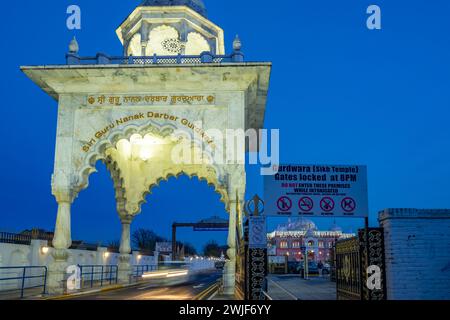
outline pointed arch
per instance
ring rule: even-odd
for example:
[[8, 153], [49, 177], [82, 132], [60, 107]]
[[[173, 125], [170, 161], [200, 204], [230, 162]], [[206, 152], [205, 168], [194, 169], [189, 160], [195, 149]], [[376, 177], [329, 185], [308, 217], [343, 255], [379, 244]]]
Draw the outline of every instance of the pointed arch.
[[[197, 177], [200, 181], [204, 181], [210, 186], [214, 187], [215, 192], [220, 195], [220, 199], [225, 205], [227, 211], [229, 211], [228, 176], [223, 165], [214, 164], [214, 158], [209, 151], [205, 151], [206, 142], [194, 140], [196, 138], [194, 132], [188, 134], [192, 141], [192, 151], [200, 154], [205, 161], [197, 164], [173, 163], [171, 157], [171, 151], [182, 142], [175, 134], [178, 129], [173, 123], [159, 124], [150, 119], [145, 125], [137, 126], [132, 124], [112, 131], [95, 145], [85, 157], [83, 166], [78, 175], [77, 192], [87, 188], [89, 184], [89, 178], [91, 174], [97, 171], [95, 167], [97, 161], [103, 161], [111, 175], [114, 185], [117, 209], [121, 217], [132, 216], [139, 214], [147, 196], [151, 193], [153, 188], [159, 185], [161, 181], [166, 181], [172, 177], [178, 177], [183, 174], [189, 177]], [[137, 157], [132, 151], [137, 138], [143, 139], [148, 136], [160, 139], [162, 145], [152, 146], [156, 151], [154, 157], [142, 158], [142, 153]], [[182, 133], [187, 133], [184, 129]]]

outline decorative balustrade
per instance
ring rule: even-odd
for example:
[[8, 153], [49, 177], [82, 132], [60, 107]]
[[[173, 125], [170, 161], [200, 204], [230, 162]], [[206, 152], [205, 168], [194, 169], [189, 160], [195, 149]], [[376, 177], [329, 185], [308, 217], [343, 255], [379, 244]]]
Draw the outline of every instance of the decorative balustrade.
[[244, 61], [244, 56], [242, 52], [238, 51], [234, 51], [231, 55], [214, 55], [208, 52], [205, 52], [198, 56], [183, 55], [171, 56], [134, 56], [124, 57], [110, 56], [100, 53], [93, 57], [81, 57], [74, 53], [68, 53], [66, 56], [66, 63], [69, 65], [108, 65], [112, 64], [135, 65], [150, 65], [183, 64], [194, 64], [217, 63], [235, 63]]

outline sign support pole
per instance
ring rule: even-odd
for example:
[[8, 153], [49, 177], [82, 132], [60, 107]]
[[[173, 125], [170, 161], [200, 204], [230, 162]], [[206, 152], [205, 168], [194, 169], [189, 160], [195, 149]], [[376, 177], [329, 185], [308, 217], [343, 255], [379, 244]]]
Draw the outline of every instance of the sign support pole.
[[[367, 267], [369, 267], [369, 221], [369, 217], [367, 216], [364, 218], [365, 222], [365, 250], [365, 260], [367, 265], [363, 266], [363, 270], [364, 274], [361, 278], [363, 279], [361, 280], [366, 280], [367, 276]], [[366, 289], [366, 281], [360, 281], [364, 283], [362, 283], [363, 288]], [[362, 294], [363, 300], [364, 298], [364, 294], [365, 290], [361, 292]]]

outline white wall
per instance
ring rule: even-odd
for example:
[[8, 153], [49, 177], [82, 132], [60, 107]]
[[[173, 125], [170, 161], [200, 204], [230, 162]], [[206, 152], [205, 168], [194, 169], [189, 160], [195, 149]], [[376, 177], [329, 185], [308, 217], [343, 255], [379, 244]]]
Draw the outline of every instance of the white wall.
[[[53, 248], [48, 248], [48, 253], [43, 253], [42, 248], [47, 247], [49, 242], [38, 240], [32, 240], [31, 245], [25, 245], [0, 243], [0, 267], [29, 266], [48, 266], [53, 260], [52, 254]], [[69, 265], [118, 265], [119, 254], [115, 253], [108, 253], [106, 248], [99, 247], [96, 251], [80, 250], [70, 249], [68, 261]], [[140, 255], [139, 252], [133, 252], [131, 265], [157, 265], [157, 257]], [[21, 280], [10, 280], [6, 281], [0, 281], [0, 291], [18, 289], [21, 284]], [[23, 271], [22, 269], [0, 269], [0, 278], [7, 278], [21, 276]], [[26, 286], [41, 284], [42, 279], [35, 279], [26, 281]], [[35, 269], [33, 270], [28, 270], [26, 275], [42, 275], [42, 269]]]
[[[31, 246], [23, 245], [4, 244], [0, 244], [0, 267], [13, 266], [26, 266], [30, 265], [31, 250]], [[0, 269], [0, 278], [12, 278], [21, 276], [24, 270], [18, 269]], [[21, 280], [13, 279], [15, 280], [0, 281], [0, 290], [10, 290], [18, 288], [21, 283]]]
[[215, 263], [216, 261], [205, 258], [201, 259], [202, 258], [197, 259], [193, 258], [187, 258], [186, 257], [185, 262], [189, 264], [189, 268], [191, 272], [198, 272], [210, 270], [214, 270], [215, 268]]
[[385, 238], [387, 299], [394, 300], [417, 299], [423, 300], [436, 299], [450, 299], [450, 210], [428, 210], [406, 209], [388, 209], [379, 213], [379, 221], [384, 230]]
[[[48, 241], [32, 240], [31, 245], [25, 245], [0, 243], [0, 267], [29, 266], [48, 266], [53, 260], [52, 254], [53, 248], [48, 247]], [[69, 265], [118, 265], [119, 254], [107, 252], [107, 248], [100, 247], [95, 251], [69, 249], [69, 256], [68, 261]], [[193, 259], [187, 258], [186, 261], [189, 265], [190, 271], [195, 273], [215, 269], [215, 261], [204, 258]], [[142, 265], [157, 266], [158, 262], [158, 252], [153, 256], [148, 256], [142, 255], [138, 252], [133, 252], [132, 257], [131, 266]], [[9, 280], [7, 281], [0, 281], [0, 291], [12, 290], [20, 288], [21, 284], [21, 280]], [[0, 269], [0, 278], [8, 278], [22, 276], [23, 269]], [[40, 285], [44, 279], [26, 280], [25, 286]], [[42, 275], [42, 269], [27, 270], [27, 275]], [[48, 248], [48, 252], [44, 253], [42, 248]], [[92, 272], [89, 268], [86, 272]], [[95, 276], [100, 278], [100, 275]]]

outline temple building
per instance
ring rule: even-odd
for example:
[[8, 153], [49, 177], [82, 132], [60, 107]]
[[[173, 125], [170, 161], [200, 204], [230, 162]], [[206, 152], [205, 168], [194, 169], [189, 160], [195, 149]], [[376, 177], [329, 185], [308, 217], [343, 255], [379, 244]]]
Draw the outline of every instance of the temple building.
[[305, 252], [308, 251], [308, 259], [311, 261], [320, 261], [325, 262], [332, 259], [332, 250], [336, 241], [340, 239], [352, 238], [356, 235], [352, 233], [343, 233], [342, 229], [335, 224], [327, 231], [319, 231], [315, 223], [308, 219], [303, 219], [293, 220], [289, 219], [288, 223], [279, 225], [276, 230], [268, 234], [269, 250], [269, 255], [280, 256], [288, 256], [290, 261], [300, 261], [304, 259]]

